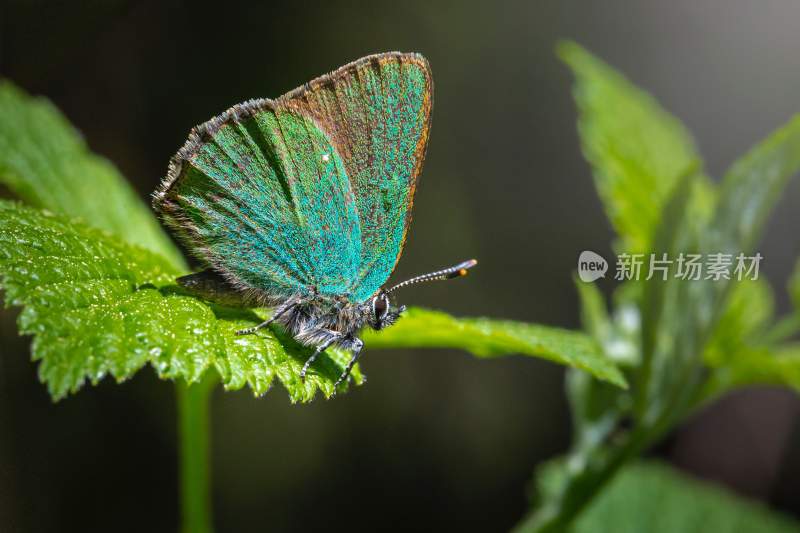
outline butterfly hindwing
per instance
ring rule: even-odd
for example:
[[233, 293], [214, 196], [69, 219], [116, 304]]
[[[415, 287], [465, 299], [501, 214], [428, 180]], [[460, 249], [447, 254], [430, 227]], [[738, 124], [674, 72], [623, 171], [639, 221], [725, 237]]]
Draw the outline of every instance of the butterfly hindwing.
[[416, 54], [389, 53], [366, 57], [309, 83], [276, 100], [255, 100], [235, 107], [193, 130], [188, 142], [173, 159], [169, 174], [153, 203], [190, 249], [236, 286], [278, 298], [315, 291], [330, 296], [345, 296], [354, 301], [365, 301], [388, 279], [401, 253], [410, 218], [416, 182], [426, 149], [432, 101], [432, 87], [428, 63]]

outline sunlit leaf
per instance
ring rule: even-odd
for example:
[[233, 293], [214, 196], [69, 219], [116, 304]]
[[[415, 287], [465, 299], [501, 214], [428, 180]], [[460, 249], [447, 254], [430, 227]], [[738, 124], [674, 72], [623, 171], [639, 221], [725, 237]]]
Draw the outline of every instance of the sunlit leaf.
[[420, 309], [410, 309], [392, 328], [376, 333], [366, 332], [364, 339], [368, 347], [377, 348], [423, 347], [456, 348], [465, 350], [479, 357], [487, 358], [513, 354], [541, 357], [555, 362], [584, 370], [596, 377], [622, 387], [626, 386], [624, 378], [613, 362], [601, 354], [593, 340], [583, 334], [563, 329], [510, 321], [504, 321], [481, 318], [455, 318], [445, 313]]
[[83, 139], [56, 108], [44, 98], [33, 98], [6, 81], [0, 81], [0, 183], [4, 184], [21, 199], [32, 205], [81, 219], [91, 226], [108, 231], [124, 239], [165, 256], [176, 266], [184, 265], [182, 257], [161, 228], [149, 208], [137, 195], [111, 162], [89, 151]]
[[[94, 384], [108, 375], [121, 382], [149, 363], [161, 377], [196, 382], [209, 368], [218, 371], [226, 388], [237, 389], [247, 385], [257, 394], [265, 394], [276, 378], [286, 387], [293, 401], [310, 401], [319, 389], [328, 397], [350, 356], [332, 349], [316, 363], [304, 383], [298, 373], [310, 352], [287, 338], [278, 338], [269, 329], [256, 336], [237, 337], [234, 330], [253, 325], [261, 320], [250, 311], [218, 309], [179, 292], [173, 284], [178, 272], [170, 262], [146, 250], [120, 242], [108, 234], [62, 218], [5, 201], [0, 201], [0, 270], [8, 304], [25, 307], [19, 317], [20, 332], [33, 335], [33, 359], [39, 361], [39, 375], [55, 400], [80, 389], [87, 380]], [[359, 369], [353, 373], [356, 383], [363, 381]]]

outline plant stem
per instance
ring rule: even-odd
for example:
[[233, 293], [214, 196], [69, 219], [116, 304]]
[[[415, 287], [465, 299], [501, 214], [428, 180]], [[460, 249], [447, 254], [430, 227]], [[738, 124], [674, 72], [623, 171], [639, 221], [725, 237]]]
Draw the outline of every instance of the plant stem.
[[613, 477], [624, 464], [642, 452], [647, 447], [647, 437], [645, 433], [636, 430], [627, 440], [601, 459], [602, 463], [570, 480], [556, 500], [547, 502], [543, 507], [532, 511], [518, 524], [513, 528], [512, 533], [556, 533], [566, 531], [572, 522], [597, 494]]
[[[683, 381], [687, 384], [672, 398], [657, 420], [651, 425], [641, 425], [632, 429], [621, 442], [603, 451], [603, 444], [598, 449], [599, 455], [595, 460], [588, 463], [592, 466], [568, 481], [561, 494], [553, 500], [546, 502], [542, 508], [532, 511], [513, 529], [513, 533], [556, 533], [566, 531], [576, 518], [601, 490], [626, 463], [639, 456], [648, 448], [663, 437], [683, 419], [691, 406], [690, 401], [701, 387], [701, 382], [698, 375], [692, 377], [690, 372]], [[699, 372], [700, 367], [694, 366], [689, 368]]]
[[181, 532], [186, 533], [209, 533], [213, 532], [211, 513], [210, 482], [210, 435], [209, 404], [210, 394], [217, 380], [214, 372], [207, 372], [205, 377], [198, 383], [188, 385], [181, 382], [176, 384], [177, 394], [180, 455], [179, 487], [181, 500]]

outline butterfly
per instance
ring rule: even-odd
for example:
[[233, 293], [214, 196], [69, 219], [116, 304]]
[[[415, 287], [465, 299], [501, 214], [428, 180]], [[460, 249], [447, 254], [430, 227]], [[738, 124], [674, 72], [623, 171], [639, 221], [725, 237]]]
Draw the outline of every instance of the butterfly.
[[275, 99], [255, 99], [237, 105], [193, 129], [184, 145], [171, 160], [167, 175], [153, 196], [153, 206], [190, 252], [209, 268], [176, 280], [181, 286], [208, 300], [231, 305], [273, 307], [270, 319], [236, 334], [251, 334], [275, 322], [302, 344], [315, 348], [299, 375], [304, 378], [314, 360], [330, 346], [339, 345], [353, 354], [334, 388], [347, 379], [365, 344], [357, 335], [366, 326], [379, 330], [394, 324], [406, 308], [394, 305], [390, 297], [395, 290], [415, 283], [460, 277], [477, 262], [472, 260], [383, 288], [401, 255], [409, 226], [417, 180], [422, 167], [430, 130], [433, 86], [429, 64], [422, 55], [393, 52], [363, 57]]

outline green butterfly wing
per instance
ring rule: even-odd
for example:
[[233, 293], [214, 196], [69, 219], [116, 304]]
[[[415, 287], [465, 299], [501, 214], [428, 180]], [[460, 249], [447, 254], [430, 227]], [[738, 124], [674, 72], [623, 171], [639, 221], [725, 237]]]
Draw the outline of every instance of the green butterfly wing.
[[313, 118], [330, 137], [341, 155], [350, 181], [360, 221], [362, 245], [359, 272], [351, 291], [354, 301], [364, 301], [374, 294], [391, 275], [402, 251], [410, 222], [417, 177], [422, 167], [430, 129], [433, 89], [430, 68], [426, 59], [418, 54], [387, 53], [365, 57], [284, 96], [279, 101], [288, 107]]
[[168, 180], [156, 195], [155, 205], [165, 219], [192, 251], [239, 288], [259, 292], [269, 299], [316, 292], [327, 295], [346, 294], [358, 274], [361, 254], [361, 236], [357, 212], [343, 164], [329, 140], [307, 117], [279, 109], [270, 101], [257, 101], [241, 105], [198, 128], [175, 159]]
[[274, 101], [257, 100], [241, 104], [193, 130], [187, 143], [172, 160], [170, 172], [154, 198], [154, 206], [190, 249], [234, 285], [270, 299], [315, 293], [364, 302], [387, 280], [401, 252], [410, 217], [416, 178], [422, 165], [430, 121], [431, 83], [427, 62], [418, 55], [393, 53], [367, 57], [317, 79]]

